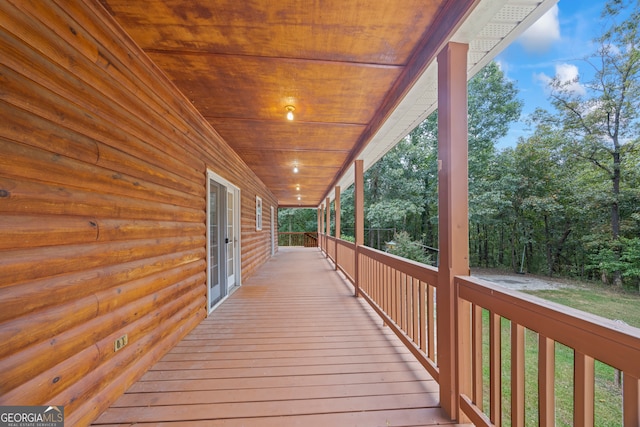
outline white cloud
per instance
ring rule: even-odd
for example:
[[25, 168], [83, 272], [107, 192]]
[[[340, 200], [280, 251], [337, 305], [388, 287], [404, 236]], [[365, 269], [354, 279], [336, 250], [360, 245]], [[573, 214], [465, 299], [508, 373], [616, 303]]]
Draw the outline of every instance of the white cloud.
[[544, 73], [534, 73], [533, 76], [533, 80], [536, 82], [541, 84], [545, 89], [549, 87], [553, 79], [554, 78], [550, 77]]
[[518, 40], [529, 53], [545, 53], [556, 42], [560, 41], [560, 27], [558, 17], [558, 6], [554, 5], [519, 37]]
[[[586, 89], [579, 81], [579, 71], [578, 67], [572, 64], [564, 63], [555, 65], [555, 80], [559, 82], [563, 88], [565, 90], [577, 95], [586, 95]], [[534, 80], [540, 83], [549, 91], [550, 86], [554, 79], [544, 73], [534, 73]]]
[[507, 76], [510, 70], [510, 64], [505, 61], [502, 59], [496, 59], [495, 61], [500, 71], [506, 76]]

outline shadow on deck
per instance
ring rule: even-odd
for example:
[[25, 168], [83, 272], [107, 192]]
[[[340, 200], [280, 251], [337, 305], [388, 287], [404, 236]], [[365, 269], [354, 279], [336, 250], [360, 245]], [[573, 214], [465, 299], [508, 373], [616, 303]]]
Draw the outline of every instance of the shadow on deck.
[[279, 253], [267, 263], [226, 301], [138, 381], [93, 424], [103, 426], [155, 425], [170, 426], [405, 426], [455, 425], [439, 407], [438, 385], [363, 300], [354, 298], [352, 286], [338, 275], [316, 248], [281, 248]]

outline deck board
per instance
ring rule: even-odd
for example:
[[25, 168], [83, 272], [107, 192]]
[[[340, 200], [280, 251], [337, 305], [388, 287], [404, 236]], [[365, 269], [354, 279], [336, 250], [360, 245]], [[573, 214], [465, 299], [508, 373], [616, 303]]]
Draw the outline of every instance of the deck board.
[[454, 425], [439, 407], [437, 384], [392, 333], [363, 301], [352, 296], [353, 290], [332, 268], [317, 249], [281, 248], [280, 252], [138, 381], [95, 422], [95, 426], [279, 426], [407, 426]]

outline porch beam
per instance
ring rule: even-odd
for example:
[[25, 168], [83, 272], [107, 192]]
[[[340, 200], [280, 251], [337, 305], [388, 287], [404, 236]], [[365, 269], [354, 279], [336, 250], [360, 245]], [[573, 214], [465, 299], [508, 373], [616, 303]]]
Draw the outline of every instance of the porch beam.
[[330, 199], [328, 196], [326, 199], [326, 235], [329, 236], [331, 235], [330, 224], [331, 211], [330, 206]]
[[[470, 375], [466, 375], [467, 366], [463, 366], [458, 356], [459, 335], [456, 315], [457, 293], [454, 284], [455, 275], [469, 275], [468, 199], [467, 88], [467, 59], [468, 45], [449, 42], [438, 55], [438, 99], [439, 205], [439, 239], [440, 259], [437, 296], [438, 300], [437, 321], [438, 364], [440, 368], [440, 399], [443, 409], [454, 419], [460, 420], [459, 399], [460, 392], [471, 393]], [[469, 329], [467, 322], [461, 321], [461, 327]]]
[[319, 209], [320, 231], [319, 236], [320, 246], [323, 251], [327, 250], [326, 249], [324, 243], [325, 240], [324, 235], [324, 229], [325, 231], [324, 224], [324, 204], [321, 204]]
[[363, 245], [364, 241], [364, 175], [363, 160], [356, 160], [354, 163], [354, 169], [355, 173], [354, 180], [355, 192], [354, 196], [355, 230], [355, 243], [356, 247], [355, 262], [355, 296], [359, 297], [359, 246]]
[[335, 236], [337, 240], [341, 237], [341, 215], [340, 192], [340, 186], [335, 186], [335, 208], [334, 206], [335, 212]]
[[335, 192], [334, 190], [335, 196], [334, 202], [335, 218], [335, 253], [334, 251], [335, 257], [334, 259], [335, 263], [335, 268], [336, 272], [339, 268], [338, 249], [338, 241], [341, 235], [340, 228], [341, 227], [340, 220], [340, 209], [341, 211], [340, 202], [340, 186], [335, 186]]
[[322, 232], [322, 208], [320, 205], [317, 209], [317, 226], [318, 240], [319, 246], [321, 246], [319, 242], [320, 242], [320, 240]]

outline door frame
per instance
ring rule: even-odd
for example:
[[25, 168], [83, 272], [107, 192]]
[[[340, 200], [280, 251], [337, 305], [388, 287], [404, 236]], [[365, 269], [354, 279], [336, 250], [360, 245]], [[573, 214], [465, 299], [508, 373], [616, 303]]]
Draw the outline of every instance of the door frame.
[[[207, 169], [206, 190], [206, 258], [207, 313], [210, 314], [236, 290], [242, 284], [241, 279], [241, 256], [241, 192], [240, 188], [209, 169]], [[235, 285], [233, 288], [229, 289], [227, 285], [227, 274], [225, 272], [220, 279], [220, 286], [225, 288], [228, 293], [212, 306], [210, 308], [211, 294], [210, 296], [211, 275], [211, 271], [209, 259], [210, 249], [210, 185], [212, 180], [226, 189], [224, 197], [224, 204], [222, 219], [218, 227], [220, 232], [226, 235], [227, 223], [227, 192], [232, 191], [234, 194], [234, 204], [233, 209], [234, 217], [234, 236], [230, 237], [237, 243], [234, 246], [234, 263]], [[221, 266], [226, 264], [227, 258], [225, 249]]]

